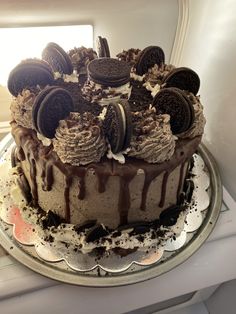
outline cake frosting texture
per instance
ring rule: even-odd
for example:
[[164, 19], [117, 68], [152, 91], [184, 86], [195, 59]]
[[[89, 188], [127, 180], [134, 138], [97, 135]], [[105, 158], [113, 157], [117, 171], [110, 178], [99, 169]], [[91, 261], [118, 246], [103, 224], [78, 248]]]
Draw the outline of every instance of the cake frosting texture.
[[[15, 154], [17, 164], [28, 183], [32, 204], [46, 212], [52, 211], [67, 223], [82, 224], [92, 220], [113, 229], [139, 221], [152, 221], [158, 218], [163, 211], [173, 205], [180, 204], [185, 179], [189, 170], [189, 164], [192, 156], [199, 146], [204, 129], [205, 121], [202, 104], [196, 93], [196, 85], [194, 79], [198, 81], [197, 74], [190, 69], [182, 68], [181, 73], [172, 65], [165, 64], [164, 53], [160, 47], [150, 46], [142, 50], [133, 48], [118, 54], [116, 58], [98, 58], [96, 52], [90, 48], [75, 48], [66, 53], [57, 45], [52, 43], [44, 49], [43, 56], [51, 56], [46, 60], [52, 63], [52, 69], [60, 69], [60, 73], [54, 73], [54, 81], [42, 81], [42, 86], [31, 86], [31, 73], [27, 77], [27, 68], [24, 73], [24, 80], [27, 84], [13, 99], [11, 106], [12, 117], [11, 128], [17, 147]], [[188, 126], [179, 133], [174, 130], [174, 118], [180, 116], [179, 112], [186, 112], [178, 123]], [[58, 90], [70, 95], [73, 110], [68, 109]], [[45, 60], [32, 61], [39, 73], [45, 72]], [[176, 77], [181, 74], [186, 90], [179, 90], [175, 87]], [[158, 93], [163, 90], [172, 97], [161, 98], [162, 104], [155, 103]], [[32, 121], [32, 116], [38, 124], [46, 128], [36, 128]], [[180, 95], [173, 107], [171, 101], [176, 95]], [[53, 91], [53, 102], [48, 95], [47, 90]], [[53, 120], [53, 131], [46, 124]], [[14, 68], [10, 77], [15, 84]], [[75, 69], [68, 73], [63, 73], [63, 69]], [[24, 70], [24, 63], [17, 68]], [[61, 51], [64, 59], [58, 64], [61, 59]], [[52, 132], [47, 136], [48, 128]]]

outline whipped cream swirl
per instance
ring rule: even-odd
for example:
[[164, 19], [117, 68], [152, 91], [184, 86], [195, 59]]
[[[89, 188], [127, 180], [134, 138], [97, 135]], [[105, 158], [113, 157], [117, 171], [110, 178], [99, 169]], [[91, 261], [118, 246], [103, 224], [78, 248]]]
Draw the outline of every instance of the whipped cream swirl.
[[133, 120], [134, 126], [133, 135], [131, 139], [130, 150], [128, 153], [129, 156], [145, 160], [149, 163], [160, 163], [170, 159], [174, 152], [175, 148], [175, 138], [171, 132], [170, 123], [170, 116], [166, 114], [161, 115], [157, 115], [155, 108], [151, 107], [145, 111], [137, 112], [133, 113]]
[[54, 149], [59, 157], [63, 163], [68, 163], [75, 166], [84, 165], [94, 162], [99, 162], [101, 158], [105, 153], [107, 149], [106, 144], [105, 138], [103, 132], [101, 123], [97, 117], [92, 114], [88, 112], [82, 114], [75, 112], [71, 112], [69, 117], [64, 120], [61, 120], [57, 129], [56, 130], [55, 138], [53, 139], [53, 143]]
[[192, 125], [187, 131], [182, 133], [177, 136], [180, 138], [193, 138], [195, 137], [203, 134], [205, 125], [206, 124], [206, 120], [203, 113], [203, 107], [200, 101], [200, 97], [195, 95], [191, 93], [189, 93], [188, 96], [191, 101], [193, 105], [195, 116], [195, 117], [194, 121]]
[[26, 128], [30, 128], [33, 129], [32, 116], [32, 109], [35, 98], [39, 92], [40, 90], [39, 88], [35, 88], [35, 90], [32, 90], [24, 89], [17, 97], [13, 98], [13, 100], [10, 107], [12, 119], [16, 121], [17, 124]]

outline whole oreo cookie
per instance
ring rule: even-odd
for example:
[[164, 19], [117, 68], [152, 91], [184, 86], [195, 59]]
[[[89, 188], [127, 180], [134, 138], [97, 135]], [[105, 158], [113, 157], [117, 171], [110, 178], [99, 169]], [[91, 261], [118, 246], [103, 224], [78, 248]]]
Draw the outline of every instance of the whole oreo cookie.
[[65, 74], [71, 74], [73, 71], [73, 66], [70, 58], [68, 55], [58, 44], [51, 42], [45, 48], [42, 53], [42, 59], [47, 61], [51, 66], [54, 72], [59, 72]]
[[103, 58], [105, 57], [110, 58], [110, 52], [108, 43], [106, 38], [104, 38], [100, 36], [98, 36], [97, 43], [97, 50], [98, 56], [99, 58]]
[[111, 87], [117, 87], [125, 84], [129, 82], [130, 80], [130, 71], [131, 67], [126, 62], [122, 61], [112, 58], [102, 58], [98, 59], [95, 59], [91, 61], [88, 65], [88, 70], [89, 78], [94, 82], [103, 85]]
[[112, 152], [116, 154], [117, 153], [124, 150], [129, 147], [132, 133], [132, 129], [131, 114], [130, 109], [128, 103], [122, 102], [118, 103], [113, 103], [109, 104], [107, 110], [104, 122], [104, 126], [105, 134], [110, 144]]
[[159, 67], [160, 66], [165, 63], [165, 56], [164, 52], [161, 47], [155, 46], [148, 46], [140, 53], [138, 59], [136, 63], [136, 73], [141, 76], [147, 72], [149, 68], [152, 68], [156, 63]]
[[168, 74], [165, 78], [163, 82], [164, 85], [164, 82], [166, 87], [174, 87], [191, 92], [195, 95], [198, 93], [200, 86], [200, 79], [196, 72], [195, 72], [191, 69], [185, 67], [181, 67], [175, 69]]
[[194, 120], [194, 110], [193, 106], [191, 102], [187, 96], [183, 91], [176, 88], [165, 88], [167, 89], [162, 89], [159, 93], [158, 92], [153, 100], [153, 105], [157, 110], [157, 114], [170, 114], [170, 123], [173, 134], [179, 134], [188, 130], [191, 126]]
[[39, 93], [35, 99], [33, 107], [32, 112], [33, 123], [36, 130], [44, 136], [48, 138], [53, 138], [55, 134], [55, 131], [58, 126], [59, 121], [67, 117], [71, 111], [73, 111], [74, 107], [72, 98], [69, 92], [62, 88], [54, 86], [52, 87], [48, 87], [43, 90]]
[[43, 60], [35, 59], [28, 59], [23, 61], [14, 68], [10, 73], [8, 80], [8, 88], [10, 92], [13, 96], [17, 96], [25, 88], [34, 87], [38, 85], [44, 87], [44, 86], [53, 84], [54, 78], [52, 70], [49, 64]]

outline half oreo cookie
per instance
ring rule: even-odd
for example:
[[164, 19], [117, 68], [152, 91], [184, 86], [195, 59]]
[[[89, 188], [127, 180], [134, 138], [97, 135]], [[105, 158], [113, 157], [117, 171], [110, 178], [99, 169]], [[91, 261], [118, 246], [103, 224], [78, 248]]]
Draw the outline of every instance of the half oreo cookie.
[[165, 87], [174, 87], [191, 92], [195, 95], [198, 93], [200, 86], [200, 79], [197, 73], [195, 72], [191, 69], [185, 67], [181, 67], [175, 69], [168, 74], [165, 78], [163, 82], [164, 85], [165, 83]]
[[99, 58], [91, 61], [88, 65], [88, 74], [90, 79], [94, 82], [103, 85], [111, 87], [117, 87], [125, 84], [129, 82], [130, 80], [130, 72], [131, 68], [129, 64], [124, 61], [122, 61], [112, 58]]
[[132, 133], [132, 125], [131, 114], [129, 106], [127, 102], [121, 102], [117, 103], [113, 103], [109, 104], [107, 110], [104, 122], [104, 126], [105, 134], [110, 144], [112, 152], [115, 154], [119, 152], [124, 150], [129, 147]]
[[17, 96], [25, 88], [34, 87], [38, 85], [42, 87], [53, 84], [54, 78], [52, 70], [49, 64], [43, 60], [35, 59], [28, 59], [23, 61], [14, 68], [10, 73], [8, 80], [8, 88], [10, 92], [13, 96]]
[[70, 112], [74, 110], [74, 106], [72, 98], [69, 92], [64, 89], [55, 86], [51, 86], [44, 89], [39, 93], [35, 99], [33, 107], [32, 112], [33, 123], [36, 130], [44, 136], [48, 138], [54, 138], [56, 128], [58, 127], [59, 121], [67, 117]]
[[155, 46], [148, 46], [140, 53], [138, 59], [136, 63], [136, 72], [137, 74], [142, 76], [143, 74], [147, 73], [148, 69], [153, 67], [156, 63], [159, 67], [160, 66], [165, 63], [165, 56], [164, 52], [161, 47]]
[[58, 44], [51, 42], [45, 48], [42, 53], [42, 59], [48, 62], [51, 66], [54, 72], [59, 72], [65, 74], [71, 74], [73, 71], [73, 66], [70, 58], [63, 48], [61, 48]]
[[98, 57], [101, 58], [105, 57], [110, 58], [110, 52], [108, 43], [106, 38], [104, 38], [100, 36], [98, 36], [97, 43], [97, 49]]
[[153, 100], [153, 105], [156, 109], [158, 114], [170, 114], [170, 123], [173, 134], [179, 134], [188, 130], [191, 126], [194, 120], [194, 110], [193, 106], [191, 102], [187, 96], [184, 91], [176, 88], [167, 88], [162, 90], [157, 94]]

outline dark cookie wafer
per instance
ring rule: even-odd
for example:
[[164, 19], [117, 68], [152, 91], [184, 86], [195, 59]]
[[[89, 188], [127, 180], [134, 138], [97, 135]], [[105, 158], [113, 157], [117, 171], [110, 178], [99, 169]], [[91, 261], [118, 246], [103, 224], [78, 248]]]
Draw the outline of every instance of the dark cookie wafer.
[[99, 58], [103, 58], [105, 57], [110, 58], [110, 52], [108, 43], [106, 38], [104, 38], [100, 36], [98, 36], [97, 43], [97, 50], [98, 56]]
[[52, 67], [54, 72], [59, 72], [65, 74], [71, 74], [73, 71], [73, 67], [72, 62], [70, 58], [66, 52], [58, 44], [51, 42], [45, 48], [42, 53], [42, 59], [47, 61], [51, 66]]
[[50, 91], [55, 89], [55, 86], [47, 86], [38, 94], [34, 101], [33, 107], [32, 110], [32, 122], [35, 129], [36, 130], [39, 132], [39, 129], [37, 123], [38, 112], [40, 107], [43, 100], [48, 94]]
[[117, 87], [125, 84], [129, 82], [130, 80], [130, 70], [131, 68], [126, 62], [122, 61], [112, 58], [102, 58], [98, 59], [95, 59], [91, 61], [88, 65], [88, 70], [89, 78], [94, 82], [103, 85], [111, 87]]
[[38, 85], [42, 87], [48, 85], [52, 85], [54, 81], [54, 78], [52, 70], [49, 64], [43, 60], [35, 59], [28, 59], [23, 61], [14, 68], [10, 73], [8, 80], [8, 89], [12, 95], [17, 96], [25, 88], [34, 87]]
[[131, 115], [128, 103], [124, 102], [114, 103], [109, 104], [107, 110], [105, 118], [104, 123], [105, 134], [111, 146], [112, 153], [117, 153], [124, 150], [129, 147], [132, 133], [132, 128]]
[[11, 165], [13, 168], [17, 166], [17, 164], [19, 161], [17, 157], [17, 147], [15, 144], [11, 151]]
[[157, 114], [170, 114], [170, 123], [173, 134], [179, 134], [188, 130], [191, 126], [194, 120], [194, 110], [193, 106], [191, 102], [184, 92], [176, 88], [167, 88], [162, 90], [157, 94], [153, 100], [153, 104], [157, 110]]
[[198, 93], [200, 85], [200, 79], [197, 73], [195, 72], [191, 69], [185, 67], [181, 67], [173, 70], [166, 76], [163, 82], [163, 85], [165, 82], [165, 87], [174, 87], [191, 92], [195, 95]]
[[165, 63], [165, 56], [164, 52], [161, 47], [155, 46], [148, 46], [139, 54], [138, 59], [135, 66], [137, 74], [142, 76], [143, 74], [147, 73], [149, 68], [152, 68], [156, 63], [159, 67], [160, 66]]
[[59, 121], [67, 117], [71, 111], [73, 111], [74, 107], [72, 98], [69, 92], [64, 89], [54, 86], [56, 87], [50, 87], [43, 90], [39, 93], [35, 100], [33, 107], [33, 111], [32, 113], [34, 124], [39, 132], [44, 136], [48, 138], [53, 138], [55, 134], [55, 131], [58, 126]]

